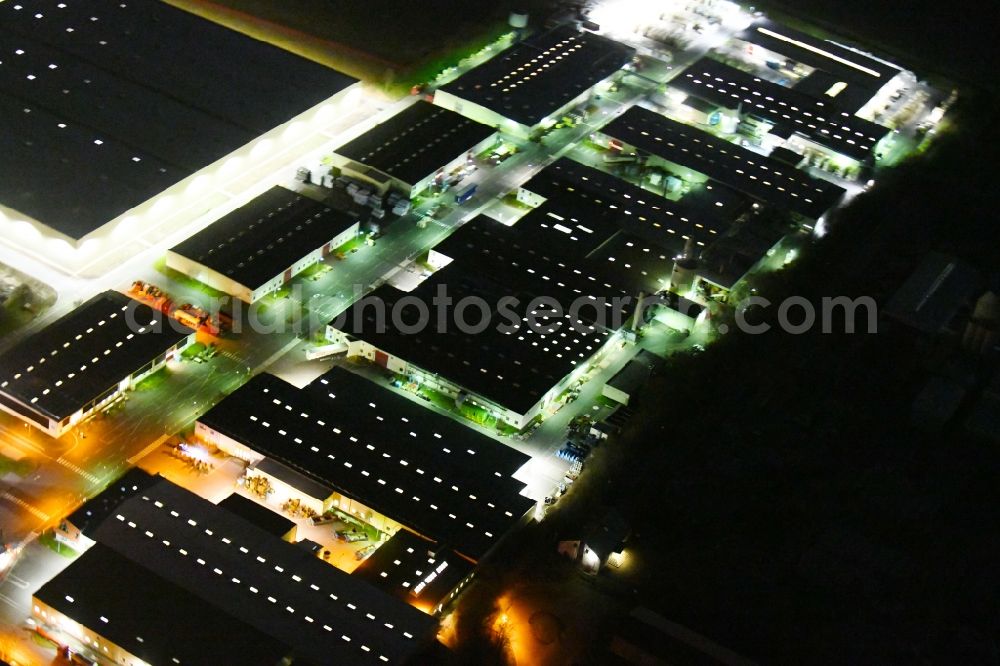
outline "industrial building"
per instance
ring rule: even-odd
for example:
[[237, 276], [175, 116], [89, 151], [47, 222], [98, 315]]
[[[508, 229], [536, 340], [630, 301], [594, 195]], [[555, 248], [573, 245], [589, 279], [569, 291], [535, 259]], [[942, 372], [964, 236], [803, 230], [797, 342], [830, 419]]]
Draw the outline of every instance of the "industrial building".
[[285, 516], [241, 495], [234, 492], [216, 505], [242, 518], [271, 535], [292, 543], [297, 542], [297, 524]]
[[791, 87], [800, 92], [823, 101], [833, 110], [870, 119], [874, 101], [891, 95], [912, 75], [901, 68], [884, 60], [832, 41], [820, 39], [761, 17], [745, 30], [735, 36], [734, 40], [747, 59], [761, 67], [772, 69], [782, 76], [792, 76]]
[[138, 250], [140, 238], [163, 237], [243, 192], [254, 181], [241, 176], [243, 171], [264, 166], [292, 137], [305, 150], [329, 140], [324, 131], [360, 100], [360, 84], [354, 79], [156, 0], [135, 0], [125, 3], [0, 3], [0, 92], [0, 173], [0, 240], [62, 270], [75, 272], [111, 252], [124, 257]]
[[[639, 297], [668, 290], [674, 262], [689, 240], [697, 246], [708, 246], [750, 208], [749, 200], [721, 184], [709, 182], [675, 201], [593, 168], [562, 158], [519, 188], [517, 199], [533, 208], [510, 227], [484, 216], [476, 217], [430, 251], [426, 262], [436, 270], [409, 292], [387, 283], [354, 305], [329, 326], [330, 342], [346, 344], [348, 357], [362, 357], [429, 390], [482, 410], [510, 428], [522, 429], [536, 419], [544, 419], [633, 324]], [[476, 312], [472, 322], [486, 321], [471, 333], [450, 321], [443, 331], [436, 325], [412, 332], [404, 323], [419, 318], [418, 302], [431, 312], [442, 288], [455, 304], [471, 296], [489, 304], [489, 313]], [[534, 299], [554, 300], [561, 307], [553, 331], [546, 333], [526, 323], [541, 311]], [[685, 329], [695, 325], [702, 308], [692, 304]], [[390, 314], [398, 310], [403, 327]]]
[[432, 185], [438, 185], [461, 176], [474, 157], [491, 148], [499, 140], [496, 129], [467, 118], [448, 109], [421, 100], [334, 151], [333, 166], [340, 169], [345, 176], [371, 184], [380, 190], [388, 180], [391, 187], [412, 198]]
[[[508, 296], [501, 278], [485, 276], [474, 265], [460, 269], [450, 265], [409, 293], [384, 285], [349, 309], [343, 323], [335, 322], [329, 327], [328, 338], [347, 343], [349, 358], [363, 358], [442, 397], [459, 409], [482, 410], [499, 425], [519, 430], [545, 415], [588, 370], [588, 361], [605, 350], [612, 337], [610, 332], [568, 312], [558, 318], [547, 316], [544, 306], [528, 310], [533, 296], [503, 310], [495, 306], [482, 318], [491, 322], [480, 333], [468, 334], [454, 326], [411, 334], [390, 326], [381, 331], [375, 314], [363, 304], [369, 299], [383, 303], [386, 311], [398, 310], [406, 319], [420, 315], [406, 310], [417, 300], [429, 307], [439, 286], [444, 284], [456, 303], [469, 297]], [[539, 323], [538, 331], [524, 324], [530, 315]], [[552, 325], [560, 328], [559, 332], [546, 334], [539, 331]], [[472, 322], [479, 322], [479, 309], [469, 316]], [[497, 328], [506, 321], [510, 325], [511, 333]]]
[[595, 576], [604, 566], [620, 567], [624, 556], [625, 543], [631, 533], [631, 529], [621, 514], [616, 509], [609, 509], [588, 525], [582, 538], [560, 541], [557, 552], [575, 561], [584, 573]]
[[757, 200], [810, 220], [819, 220], [825, 212], [839, 203], [846, 192], [843, 188], [827, 181], [814, 179], [807, 174], [783, 163], [641, 107], [633, 107], [610, 123], [599, 132], [599, 140], [612, 149], [623, 150], [636, 150], [662, 161], [663, 165], [687, 181], [698, 182], [709, 178]]
[[[574, 244], [575, 239], [551, 227], [559, 221], [540, 214], [530, 214], [511, 228], [484, 216], [476, 217], [428, 253], [428, 264], [440, 267], [410, 292], [386, 284], [356, 303], [329, 325], [329, 340], [346, 344], [348, 357], [361, 357], [460, 404], [483, 410], [507, 427], [522, 429], [534, 420], [544, 418], [618, 339], [616, 332], [631, 321], [638, 294], [628, 276], [647, 281], [638, 271], [621, 271], [610, 259], [587, 259], [589, 239]], [[489, 311], [476, 307], [461, 315], [470, 328], [450, 320], [414, 331], [404, 324], [419, 318], [418, 302], [430, 312], [436, 312], [435, 300], [443, 289], [454, 304], [480, 298]], [[609, 237], [618, 231], [599, 227]]]
[[276, 186], [168, 251], [166, 260], [167, 266], [214, 288], [250, 304], [279, 289], [297, 275], [358, 235], [359, 221], [347, 213], [280, 186]]
[[113, 291], [107, 291], [92, 298], [41, 331], [16, 345], [0, 357], [0, 408], [54, 437], [59, 437], [85, 418], [106, 407], [144, 378], [159, 369], [194, 341], [195, 332], [146, 305]]
[[960, 315], [973, 309], [977, 297], [982, 294], [985, 280], [973, 266], [955, 257], [932, 251], [926, 256], [885, 306], [884, 313], [885, 318], [903, 327], [931, 337], [936, 337], [952, 332], [959, 336], [964, 323]]
[[663, 360], [648, 350], [642, 350], [605, 384], [602, 390], [602, 395], [623, 405], [629, 406], [631, 398], [638, 394], [649, 379], [663, 364]]
[[[642, 179], [643, 187], [568, 159], [560, 159], [520, 187], [518, 199], [537, 208], [517, 221], [516, 228], [533, 246], [551, 248], [577, 246], [578, 259], [605, 267], [624, 291], [649, 295], [670, 290], [694, 300], [668, 300], [657, 318], [678, 330], [689, 330], [697, 322], [709, 297], [724, 297], [788, 232], [760, 223], [749, 198], [716, 181], [705, 178], [672, 185], [665, 181], [680, 180], [654, 165], [640, 167], [635, 173]], [[683, 270], [684, 258], [694, 259], [692, 270]], [[649, 177], [660, 179], [655, 186]]]
[[[646, 240], [674, 253], [682, 250], [687, 240], [692, 239], [699, 248], [710, 245], [750, 208], [750, 200], [724, 185], [708, 180], [697, 183], [679, 197], [667, 198], [681, 185], [666, 182], [674, 179], [667, 175], [655, 183], [643, 177], [644, 188], [608, 173], [563, 157], [519, 187], [517, 199], [537, 209], [517, 222], [523, 231], [525, 221], [536, 227], [535, 219], [551, 223], [574, 221], [584, 224], [589, 230], [586, 234], [591, 240], [585, 256], [610, 240], [595, 228], [607, 227], [610, 236], [617, 231]], [[580, 238], [581, 234], [569, 234], [570, 238]]]
[[426, 612], [438, 615], [446, 604], [455, 598], [472, 579], [474, 574], [473, 565], [449, 548], [422, 538], [406, 530], [400, 530], [364, 561], [352, 574]]
[[631, 61], [635, 55], [635, 49], [594, 34], [579, 31], [573, 26], [563, 25], [519, 43], [436, 91], [434, 103], [507, 133], [527, 137], [536, 128], [554, 123], [565, 113], [588, 102], [596, 86], [611, 77]]
[[888, 129], [835, 107], [826, 94], [818, 98], [797, 88], [789, 88], [735, 68], [706, 56], [686, 69], [682, 75], [671, 81], [672, 87], [736, 114], [740, 119], [766, 125], [762, 133], [778, 133], [777, 144], [794, 149], [801, 154], [807, 151], [820, 152], [859, 165], [873, 157], [880, 141], [890, 133]]
[[[196, 421], [196, 436], [230, 454], [249, 461], [252, 473], [266, 473], [275, 492], [269, 503], [297, 499], [318, 514], [335, 513], [350, 521], [362, 521], [389, 537], [403, 528], [451, 548], [472, 562], [481, 559], [518, 523], [525, 519], [534, 502], [521, 494], [524, 484], [512, 477], [529, 460], [526, 456], [387, 389], [338, 367], [301, 390], [269, 374], [258, 375]], [[322, 504], [314, 507], [310, 498], [325, 488]], [[264, 460], [271, 461], [270, 472], [261, 472]], [[296, 476], [309, 482], [303, 490]], [[280, 472], [278, 466], [296, 473]]]
[[358, 578], [345, 574], [306, 551], [160, 477], [140, 483], [134, 473], [129, 482], [109, 495], [102, 494], [96, 517], [86, 525], [86, 537], [96, 543], [33, 595], [33, 617], [47, 632], [59, 631], [80, 641], [94, 656], [118, 664], [243, 664], [332, 663], [380, 664], [404, 663], [433, 641], [434, 619]]

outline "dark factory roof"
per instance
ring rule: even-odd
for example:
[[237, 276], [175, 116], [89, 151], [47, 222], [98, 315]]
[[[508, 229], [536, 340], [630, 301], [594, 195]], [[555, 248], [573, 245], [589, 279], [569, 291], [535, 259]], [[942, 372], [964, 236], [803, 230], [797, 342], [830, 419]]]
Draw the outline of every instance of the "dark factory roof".
[[833, 106], [839, 110], [856, 113], [885, 85], [901, 72], [901, 68], [832, 41], [818, 39], [812, 36], [766, 19], [760, 19], [737, 35], [738, 39], [757, 45], [772, 52], [814, 68], [814, 72], [796, 84], [795, 88], [818, 97], [826, 92], [835, 83], [842, 82], [848, 84], [844, 90], [830, 99]]
[[234, 493], [217, 504], [219, 507], [241, 517], [269, 534], [280, 538], [288, 534], [296, 525], [292, 520], [252, 500], [237, 493]]
[[421, 100], [376, 126], [355, 139], [335, 150], [337, 154], [375, 169], [411, 185], [416, 184], [494, 134], [495, 129], [468, 119], [457, 113]]
[[688, 237], [693, 238], [698, 246], [705, 246], [726, 230], [750, 206], [747, 198], [718, 182], [708, 182], [701, 188], [686, 194], [679, 200], [673, 200], [602, 171], [563, 157], [540, 172], [521, 187], [548, 199], [538, 210], [555, 220], [554, 214], [566, 219], [576, 216], [586, 225], [596, 225], [595, 220], [606, 220], [613, 226], [674, 251], [682, 249]]
[[837, 110], [825, 94], [820, 98], [760, 78], [705, 56], [671, 82], [672, 86], [729, 109], [742, 108], [742, 112], [762, 117], [774, 125], [796, 132], [840, 154], [862, 161], [871, 155], [875, 145], [890, 131], [884, 127], [858, 117], [847, 111]]
[[634, 107], [603, 128], [601, 133], [621, 140], [643, 151], [705, 175], [736, 190], [782, 209], [797, 213], [812, 219], [817, 219], [840, 200], [844, 193], [844, 189], [826, 181], [818, 180], [781, 162], [758, 154], [735, 144], [641, 107]]
[[460, 583], [472, 573], [474, 566], [450, 549], [402, 529], [381, 545], [351, 574], [423, 610], [431, 613], [438, 604], [446, 600]]
[[635, 49], [594, 34], [577, 31], [573, 26], [563, 25], [519, 43], [443, 87], [443, 90], [460, 98], [478, 104], [518, 123], [532, 127], [626, 65], [635, 54]]
[[[292, 653], [291, 648], [249, 624], [224, 613], [192, 592], [170, 582], [156, 572], [136, 563], [107, 546], [97, 543], [40, 589], [34, 597], [149, 664], [189, 664], [197, 666], [215, 666], [241, 654], [240, 662], [273, 666]], [[137, 590], [141, 590], [141, 601], [137, 600]]]
[[251, 289], [257, 289], [304, 257], [338, 236], [357, 222], [349, 213], [329, 207], [317, 201], [280, 186], [276, 186], [182, 242], [171, 251], [230, 278]]
[[123, 213], [356, 82], [349, 77], [156, 0], [98, 3], [39, 1], [0, 3], [0, 140], [0, 203], [77, 240]]
[[528, 460], [526, 456], [343, 369], [335, 368], [302, 391], [269, 374], [258, 375], [199, 419], [202, 424], [300, 472], [423, 535], [449, 545], [472, 559], [482, 557], [526, 512], [534, 502], [519, 494], [525, 485], [511, 476]]
[[183, 341], [194, 332], [146, 305], [112, 290], [95, 296], [41, 331], [16, 345], [0, 357], [0, 394], [12, 397], [39, 414], [58, 421], [70, 416], [119, 386], [121, 382]]
[[[594, 262], [577, 261], [584, 248], [575, 248], [568, 240], [562, 242], [565, 247], [536, 245], [537, 238], [552, 230], [534, 229], [527, 217], [512, 228], [480, 215], [434, 249], [453, 260], [408, 293], [386, 284], [354, 305], [332, 325], [343, 332], [367, 342], [382, 351], [446, 379], [494, 403], [524, 415], [580, 364], [586, 362], [628, 318], [629, 302], [614, 299], [631, 297], [620, 280]], [[434, 299], [442, 287], [455, 304], [467, 298], [482, 299], [489, 314], [477, 308], [462, 316], [473, 325], [483, 316], [484, 325], [465, 330], [452, 320], [414, 333], [397, 326], [387, 316], [384, 327], [371, 303], [384, 302], [387, 313], [396, 307], [405, 323], [418, 314], [408, 305], [416, 299], [434, 312]]]
[[[309, 552], [284, 541], [235, 514], [159, 477], [119, 503], [92, 533], [102, 552], [113, 551], [118, 556], [105, 559], [126, 559], [151, 578], [158, 576], [164, 582], [156, 587], [186, 608], [202, 605], [194, 617], [212, 616], [223, 626], [246, 625], [256, 631], [242, 630], [238, 635], [270, 637], [272, 644], [289, 645], [291, 654], [313, 664], [340, 660], [364, 664], [401, 663], [421, 648], [433, 626], [432, 619], [375, 588], [317, 559]], [[63, 612], [80, 622], [77, 612], [90, 616], [87, 625], [96, 631], [110, 630], [112, 624], [122, 623], [125, 628], [116, 643], [136, 654], [155, 639], [161, 650], [180, 650], [187, 637], [172, 630], [173, 611], [162, 615], [145, 614], [143, 608], [150, 600], [135, 598], [134, 589], [146, 589], [141, 585], [120, 587], [133, 593], [119, 597], [107, 592], [107, 581], [116, 579], [113, 567], [101, 566], [107, 573], [80, 587], [80, 611], [73, 590]], [[172, 663], [168, 659], [153, 659], [150, 663]], [[173, 637], [173, 641], [160, 640], [159, 636]]]

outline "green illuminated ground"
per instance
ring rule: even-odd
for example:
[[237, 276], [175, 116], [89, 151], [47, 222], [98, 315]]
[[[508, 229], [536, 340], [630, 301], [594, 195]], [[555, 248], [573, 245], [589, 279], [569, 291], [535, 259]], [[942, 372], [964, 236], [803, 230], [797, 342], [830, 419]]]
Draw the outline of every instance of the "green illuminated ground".
[[76, 557], [77, 553], [74, 549], [56, 540], [52, 531], [47, 531], [39, 537], [38, 542], [62, 556], [69, 559]]
[[178, 283], [190, 289], [198, 291], [211, 299], [221, 299], [229, 296], [225, 293], [215, 289], [167, 266], [165, 256], [156, 261], [154, 265], [155, 270], [170, 282]]
[[21, 477], [25, 477], [32, 472], [36, 465], [29, 459], [24, 458], [16, 460], [0, 454], [0, 479], [7, 474], [13, 474]]

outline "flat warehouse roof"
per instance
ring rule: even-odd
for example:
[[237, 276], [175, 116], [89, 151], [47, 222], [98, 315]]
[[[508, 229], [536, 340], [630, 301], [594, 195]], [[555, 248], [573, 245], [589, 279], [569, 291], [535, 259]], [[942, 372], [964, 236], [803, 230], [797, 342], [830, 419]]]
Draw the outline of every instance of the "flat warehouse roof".
[[682, 75], [671, 82], [671, 86], [730, 109], [742, 106], [742, 113], [761, 116], [775, 125], [789, 128], [830, 149], [860, 161], [869, 156], [877, 143], [890, 131], [886, 128], [858, 117], [847, 111], [837, 110], [831, 101], [824, 101], [825, 95], [818, 98], [765, 80], [712, 59], [706, 56], [686, 69]]
[[239, 284], [256, 289], [348, 229], [358, 222], [349, 213], [331, 208], [315, 200], [277, 185], [240, 208], [228, 214], [198, 233], [172, 248], [172, 252], [229, 277]]
[[616, 272], [647, 295], [651, 295], [667, 288], [672, 271], [676, 254], [663, 247], [636, 236], [621, 231], [598, 248], [590, 257], [596, 262], [606, 262], [608, 269]]
[[253, 470], [272, 477], [286, 484], [297, 491], [322, 502], [328, 499], [333, 493], [333, 489], [317, 481], [313, 478], [272, 458], [265, 458], [254, 465]]
[[[610, 332], [593, 322], [593, 310], [587, 307], [575, 313], [569, 310], [572, 303], [562, 303], [563, 317], [548, 316], [549, 308], [536, 306], [528, 311], [534, 299], [548, 292], [513, 293], [507, 279], [518, 267], [506, 267], [503, 273], [489, 275], [476, 263], [455, 261], [438, 271], [411, 292], [403, 292], [386, 284], [348, 309], [339, 329], [419, 368], [437, 374], [474, 393], [520, 414], [525, 414], [580, 364], [586, 362], [610, 338]], [[488, 313], [472, 307], [462, 315], [473, 326], [488, 318], [487, 325], [464, 331], [453, 321], [446, 321], [443, 327], [433, 325], [418, 333], [400, 331], [388, 316], [383, 327], [369, 301], [380, 299], [389, 314], [395, 308], [407, 324], [415, 320], [413, 299], [417, 299], [435, 313], [434, 301], [440, 285], [457, 304], [466, 298], [485, 300]], [[529, 314], [535, 318], [537, 326], [526, 325]], [[506, 297], [516, 298], [517, 302], [501, 301]], [[550, 333], [543, 332], [550, 327], [558, 329]]]
[[[648, 295], [665, 288], [672, 269], [674, 253], [662, 245], [623, 229], [613, 220], [608, 220], [585, 208], [569, 208], [555, 204], [550, 200], [509, 227], [483, 216], [473, 219], [460, 230], [435, 247], [435, 251], [454, 260], [458, 264], [495, 277], [508, 294], [529, 294], [554, 298], [568, 311], [579, 299], [590, 299], [595, 304], [578, 308], [578, 318], [613, 330], [630, 321], [637, 297], [642, 292]], [[614, 299], [630, 297], [616, 304]]]
[[281, 537], [287, 534], [296, 526], [295, 522], [261, 504], [239, 494], [234, 493], [217, 504], [219, 507], [239, 516], [271, 535]]
[[787, 165], [641, 107], [634, 107], [601, 129], [601, 133], [619, 139], [645, 152], [703, 174], [745, 194], [780, 208], [791, 211], [815, 220], [837, 203], [844, 193], [844, 189], [827, 181], [814, 179], [807, 174]]
[[887, 315], [923, 332], [937, 334], [954, 319], [959, 311], [978, 294], [982, 287], [982, 278], [973, 267], [953, 257], [932, 251], [921, 263], [892, 297], [886, 307]]
[[86, 536], [93, 539], [94, 533], [101, 523], [108, 518], [117, 506], [130, 497], [151, 486], [161, 481], [161, 477], [151, 475], [140, 468], [134, 467], [125, 472], [122, 476], [106, 486], [99, 494], [88, 500], [75, 511], [67, 517], [67, 521], [78, 529]]
[[473, 565], [449, 549], [405, 530], [399, 531], [386, 542], [381, 545], [351, 574], [415, 606], [430, 612], [454, 590], [473, 570]]
[[459, 98], [478, 104], [522, 125], [534, 126], [627, 64], [635, 54], [634, 49], [601, 36], [578, 31], [574, 27], [564, 25], [531, 38], [512, 47], [443, 87], [445, 91]]
[[701, 275], [718, 284], [731, 286], [748, 272], [755, 265], [787, 234], [788, 229], [774, 224], [756, 224], [750, 223], [737, 225], [725, 236], [708, 248], [701, 255]]
[[[620, 311], [631, 311], [630, 303], [617, 307], [612, 300], [618, 297], [636, 296], [641, 288], [622, 276], [617, 267], [604, 265], [587, 257], [589, 250], [587, 244], [574, 242], [574, 232], [566, 232], [561, 224], [536, 210], [511, 227], [484, 216], [479, 216], [465, 224], [463, 228], [436, 246], [435, 251], [454, 260], [450, 267], [487, 274], [497, 281], [495, 287], [485, 289], [492, 294], [517, 296], [526, 301], [538, 296], [556, 299], [567, 313], [578, 298], [594, 302], [595, 306], [580, 308], [578, 315], [582, 321], [599, 324], [603, 328], [617, 329], [612, 323]], [[575, 233], [585, 235], [577, 226]]]
[[[435, 623], [432, 619], [379, 590], [317, 559], [313, 554], [266, 532], [244, 519], [164, 479], [122, 502], [95, 531], [95, 541], [198, 599], [217, 614], [243, 623], [281, 644], [291, 646], [293, 655], [310, 663], [401, 663], [418, 651]], [[172, 635], [177, 642], [185, 641], [182, 635], [171, 634], [170, 612], [144, 630]], [[139, 606], [146, 602], [133, 597], [132, 604]]]
[[441, 415], [343, 369], [336, 368], [302, 390], [268, 374], [258, 375], [199, 419], [200, 423], [296, 470], [423, 535], [447, 544], [474, 560], [483, 556], [534, 504], [520, 493], [524, 485], [511, 476], [529, 460], [526, 456]]
[[272, 666], [293, 652], [290, 648], [259, 630], [224, 613], [195, 594], [169, 582], [159, 575], [121, 555], [108, 546], [96, 544], [34, 593], [35, 598], [150, 664], [185, 664], [211, 666], [231, 661], [234, 655], [240, 655], [240, 662]]
[[103, 395], [152, 361], [183, 341], [194, 332], [146, 305], [113, 291], [107, 291], [92, 298], [52, 324], [8, 350], [0, 359], [0, 392], [14, 398], [57, 421], [72, 415]]
[[663, 365], [663, 359], [646, 350], [642, 350], [608, 381], [608, 385], [631, 394], [641, 389], [657, 369]]
[[608, 220], [621, 229], [675, 250], [683, 248], [686, 238], [691, 237], [700, 245], [706, 245], [727, 229], [749, 206], [748, 199], [719, 183], [709, 182], [676, 201], [594, 168], [564, 157], [540, 172], [521, 187], [547, 198], [546, 204], [539, 208], [563, 217], [579, 214], [584, 224], [591, 224], [595, 219]]
[[766, 19], [760, 19], [735, 37], [741, 40], [755, 44], [763, 48], [814, 68], [823, 73], [826, 80], [848, 83], [848, 89], [831, 99], [835, 107], [854, 112], [861, 108], [881, 88], [899, 74], [902, 68], [827, 40], [823, 40]]
[[355, 83], [355, 79], [155, 0], [131, 0], [126, 3], [79, 3], [38, 0], [28, 3], [0, 2], [0, 122], [7, 130], [0, 135], [0, 203], [32, 217], [77, 240], [199, 170]]
[[399, 180], [412, 185], [419, 182], [497, 132], [494, 128], [478, 123], [450, 110], [420, 100], [348, 143], [335, 150], [336, 154], [374, 168]]
[[[870, 101], [877, 91], [862, 86], [848, 84], [845, 88], [841, 84], [845, 83], [840, 78], [821, 69], [815, 69], [808, 75], [797, 81], [793, 87], [796, 91], [817, 99], [828, 100], [832, 107], [838, 111], [855, 114]], [[786, 126], [782, 127], [788, 134], [794, 127]], [[828, 93], [837, 93], [832, 96]]]

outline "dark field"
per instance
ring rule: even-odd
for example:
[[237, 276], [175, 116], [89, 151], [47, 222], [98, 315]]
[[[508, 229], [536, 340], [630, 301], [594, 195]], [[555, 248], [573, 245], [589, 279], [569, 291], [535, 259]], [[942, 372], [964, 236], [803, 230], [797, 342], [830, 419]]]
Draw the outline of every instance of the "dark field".
[[545, 0], [499, 0], [495, 2], [471, 2], [467, 0], [439, 0], [412, 2], [396, 0], [255, 0], [178, 0], [177, 5], [195, 8], [196, 12], [210, 14], [227, 24], [226, 15], [238, 22], [249, 20], [257, 29], [276, 33], [280, 41], [288, 40], [339, 56], [332, 61], [349, 74], [366, 78], [384, 79], [390, 70], [390, 77], [413, 74], [451, 52], [480, 45], [504, 31], [511, 9], [539, 10], [550, 3]]

